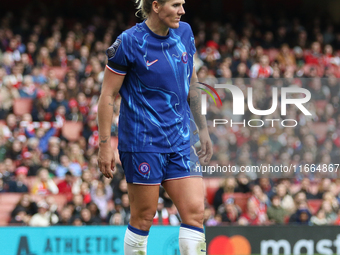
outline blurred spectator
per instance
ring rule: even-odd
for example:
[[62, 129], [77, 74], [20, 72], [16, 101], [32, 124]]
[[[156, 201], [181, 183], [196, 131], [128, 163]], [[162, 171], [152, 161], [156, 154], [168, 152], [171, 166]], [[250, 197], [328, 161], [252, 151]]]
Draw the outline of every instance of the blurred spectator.
[[[89, 204], [92, 200], [90, 191], [89, 184], [86, 182], [82, 182], [80, 185], [80, 193], [83, 197], [83, 201], [85, 204]], [[77, 193], [78, 194], [75, 187], [73, 187], [73, 193]]]
[[271, 204], [270, 203], [270, 201], [267, 195], [264, 193], [259, 185], [254, 185], [252, 189], [252, 195], [249, 199], [249, 201], [252, 201], [253, 203], [257, 208], [257, 214], [261, 221], [262, 222], [264, 222], [266, 217], [267, 205]]
[[99, 181], [95, 182], [91, 188], [91, 196], [92, 200], [98, 207], [100, 211], [100, 215], [102, 219], [105, 219], [107, 215], [107, 202], [112, 198], [113, 194], [112, 187], [108, 184], [110, 183], [110, 179], [106, 178], [105, 177], [103, 182]]
[[16, 174], [16, 175], [15, 179], [9, 182], [8, 185], [9, 186], [8, 191], [11, 192], [27, 193], [28, 192], [28, 188], [25, 184], [28, 171], [27, 167], [21, 166], [22, 167], [18, 167], [15, 172]]
[[220, 214], [221, 215], [222, 223], [237, 223], [242, 212], [239, 206], [235, 205], [235, 203], [234, 198], [230, 197], [225, 200], [224, 204], [219, 207], [218, 210], [218, 214]]
[[[128, 224], [129, 221], [131, 216], [130, 210], [130, 206], [128, 194], [123, 194], [121, 200], [121, 204], [122, 210], [120, 210], [121, 212], [124, 223], [124, 225]], [[117, 202], [116, 205], [117, 207]]]
[[299, 191], [300, 192], [304, 192], [305, 194], [307, 199], [315, 199], [316, 197], [315, 195], [310, 192], [311, 184], [309, 178], [303, 178], [301, 182], [301, 187]]
[[70, 109], [70, 113], [68, 114], [66, 118], [67, 120], [78, 121], [83, 121], [83, 117], [79, 110], [78, 105], [78, 104], [77, 100], [72, 98], [70, 100], [68, 105]]
[[281, 47], [280, 52], [277, 57], [277, 60], [279, 64], [279, 68], [282, 70], [285, 70], [287, 66], [295, 66], [296, 64], [295, 58], [294, 54], [290, 52], [290, 49], [288, 44], [283, 44]]
[[322, 210], [326, 220], [327, 220], [327, 224], [333, 224], [335, 221], [337, 217], [336, 210], [337, 212], [337, 208], [335, 211], [332, 207], [330, 202], [328, 201], [323, 201], [321, 206], [320, 209], [321, 210]]
[[243, 226], [250, 225], [263, 225], [266, 221], [266, 215], [259, 215], [259, 212], [258, 207], [255, 202], [254, 200], [249, 200], [247, 204], [247, 211], [241, 214], [241, 215], [238, 221], [238, 224]]
[[276, 188], [276, 195], [279, 197], [280, 201], [280, 205], [286, 212], [290, 214], [294, 212], [295, 210], [295, 204], [293, 198], [288, 192], [286, 186], [282, 183], [280, 184], [278, 184]]
[[115, 185], [114, 188], [114, 198], [117, 199], [115, 198], [119, 198], [121, 199], [123, 194], [127, 194], [127, 183], [125, 178], [124, 178], [120, 180], [119, 179], [118, 185]]
[[25, 133], [28, 138], [32, 138], [35, 137], [39, 139], [39, 148], [42, 153], [45, 153], [48, 149], [48, 142], [50, 138], [51, 137], [56, 133], [56, 129], [54, 127], [48, 128], [40, 127], [42, 128], [38, 128], [34, 134], [34, 130], [33, 130], [30, 132], [25, 129]]
[[32, 76], [28, 75], [25, 75], [23, 79], [23, 83], [19, 90], [20, 97], [25, 98], [30, 98], [35, 99], [37, 96], [37, 90], [33, 82], [33, 80]]
[[215, 216], [214, 209], [212, 207], [208, 206], [205, 207], [204, 215], [204, 219], [203, 224], [206, 226], [215, 226], [221, 223], [221, 217], [219, 214], [220, 222], [216, 221]]
[[15, 99], [20, 97], [20, 95], [17, 88], [14, 87], [9, 77], [7, 76], [3, 76], [4, 70], [3, 68], [0, 68], [0, 78], [1, 76], [5, 77], [3, 79], [2, 86], [0, 86], [0, 119], [4, 119], [5, 117], [10, 111], [13, 106], [14, 100]]
[[12, 218], [11, 219], [9, 223], [10, 225], [21, 226], [28, 226], [30, 219], [30, 215], [27, 215], [26, 211], [24, 209], [20, 209], [16, 211], [16, 215]]
[[80, 214], [81, 210], [85, 207], [84, 204], [82, 195], [78, 194], [74, 194], [72, 202], [69, 203], [72, 209], [72, 215], [78, 217]]
[[23, 195], [11, 213], [11, 217], [13, 218], [17, 215], [19, 211], [23, 210], [25, 211], [27, 215], [31, 215], [31, 216], [37, 213], [37, 205], [30, 195], [26, 194], [23, 194]]
[[32, 216], [32, 217], [29, 222], [30, 227], [31, 226], [40, 227], [46, 227], [51, 225], [55, 225], [58, 221], [58, 216], [50, 211], [49, 210], [49, 205], [43, 200], [39, 202], [38, 201], [37, 207], [38, 205], [38, 212]]
[[101, 222], [100, 218], [92, 216], [90, 210], [86, 208], [83, 208], [80, 213], [80, 217], [82, 221], [83, 225], [100, 225], [101, 223]]
[[311, 217], [311, 224], [321, 226], [319, 225], [324, 225], [328, 224], [328, 222], [326, 218], [325, 212], [323, 210], [319, 210], [316, 214], [316, 215]]
[[271, 206], [268, 207], [267, 212], [268, 219], [271, 223], [276, 224], [284, 224], [285, 216], [287, 215], [287, 211], [285, 209], [281, 207], [281, 203], [280, 198], [278, 195], [274, 195], [271, 200]]
[[67, 201], [71, 201], [73, 196], [72, 192], [73, 180], [73, 176], [71, 172], [69, 171], [68, 170], [65, 174], [65, 179], [61, 181], [57, 184], [57, 186], [59, 190], [59, 194], [65, 194]]
[[170, 223], [169, 214], [167, 210], [164, 206], [164, 199], [160, 197], [158, 199], [158, 203], [155, 216], [154, 216], [153, 220], [153, 224], [156, 225], [170, 225]]
[[36, 62], [37, 66], [44, 68], [44, 67], [48, 67], [52, 66], [52, 63], [51, 58], [49, 52], [49, 50], [45, 47], [41, 47], [38, 54], [36, 58]]
[[33, 186], [31, 192], [33, 194], [45, 195], [48, 194], [58, 194], [59, 191], [57, 186], [54, 182], [53, 179], [50, 178], [48, 170], [44, 168], [40, 168], [38, 172], [36, 181]]
[[319, 42], [313, 42], [311, 46], [311, 50], [306, 54], [305, 59], [305, 63], [308, 64], [313, 64], [317, 65], [321, 64], [321, 56], [322, 58], [321, 51], [321, 46]]
[[219, 188], [216, 192], [214, 196], [214, 200], [213, 202], [214, 208], [217, 212], [219, 206], [223, 204], [224, 199], [223, 198], [224, 196], [231, 195], [235, 192], [238, 192], [236, 185], [237, 185], [236, 181], [234, 177], [230, 177], [225, 179]]
[[119, 212], [115, 212], [110, 218], [110, 220], [109, 224], [112, 225], [121, 225], [125, 224], [123, 222], [122, 216]]
[[69, 172], [70, 172], [75, 176], [81, 176], [81, 171], [82, 173], [81, 166], [80, 167], [79, 163], [73, 162], [72, 163], [67, 155], [62, 155], [60, 158], [60, 165], [56, 168], [55, 173], [59, 178], [64, 178], [66, 173]]
[[250, 182], [248, 177], [243, 173], [239, 173], [236, 178], [237, 185], [238, 187], [237, 192], [247, 193], [250, 192], [250, 185], [249, 187]]
[[70, 208], [66, 207], [64, 207], [61, 211], [60, 218], [59, 216], [59, 221], [57, 225], [69, 225], [71, 224], [71, 220], [72, 214]]
[[308, 225], [310, 224], [310, 220], [312, 215], [308, 208], [307, 203], [308, 202], [302, 201], [298, 204], [297, 210], [290, 216], [289, 223], [304, 225]]
[[260, 62], [253, 65], [252, 66], [250, 70], [250, 75], [248, 75], [252, 78], [266, 78], [270, 77], [273, 73], [273, 70], [271, 66], [269, 66], [269, 58], [267, 55], [263, 55], [260, 59]]

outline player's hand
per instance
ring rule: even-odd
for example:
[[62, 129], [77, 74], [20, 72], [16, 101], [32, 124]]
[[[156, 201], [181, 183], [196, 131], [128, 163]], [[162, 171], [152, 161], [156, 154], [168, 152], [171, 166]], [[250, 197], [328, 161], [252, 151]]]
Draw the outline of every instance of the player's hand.
[[99, 169], [105, 177], [109, 178], [113, 178], [113, 173], [115, 170], [115, 158], [113, 150], [112, 151], [111, 147], [99, 147], [98, 158], [98, 165]]
[[212, 156], [213, 152], [212, 143], [207, 128], [206, 128], [199, 131], [200, 142], [201, 144], [201, 148], [197, 153], [198, 156], [200, 160], [201, 165], [207, 165], [209, 162]]

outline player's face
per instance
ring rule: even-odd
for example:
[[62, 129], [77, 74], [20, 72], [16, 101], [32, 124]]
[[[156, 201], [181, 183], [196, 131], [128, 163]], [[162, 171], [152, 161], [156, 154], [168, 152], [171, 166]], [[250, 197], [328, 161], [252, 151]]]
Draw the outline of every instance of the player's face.
[[181, 18], [181, 16], [185, 14], [185, 12], [183, 6], [186, 2], [183, 0], [168, 0], [164, 5], [160, 7], [158, 15], [160, 20], [164, 23], [167, 27], [175, 29], [179, 27], [179, 22]]

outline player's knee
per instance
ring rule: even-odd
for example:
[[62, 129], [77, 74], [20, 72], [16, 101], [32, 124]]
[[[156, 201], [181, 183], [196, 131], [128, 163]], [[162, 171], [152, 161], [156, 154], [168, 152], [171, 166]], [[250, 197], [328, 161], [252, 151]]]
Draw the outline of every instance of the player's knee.
[[204, 218], [204, 204], [198, 203], [194, 205], [193, 205], [189, 208], [188, 209], [184, 216], [183, 218], [182, 216], [183, 223], [197, 227], [202, 227]]
[[145, 210], [147, 211], [142, 211], [134, 215], [131, 215], [131, 221], [136, 222], [137, 222], [138, 226], [138, 228], [144, 231], [149, 231], [150, 228], [153, 222], [153, 218], [154, 218], [156, 212], [153, 210]]

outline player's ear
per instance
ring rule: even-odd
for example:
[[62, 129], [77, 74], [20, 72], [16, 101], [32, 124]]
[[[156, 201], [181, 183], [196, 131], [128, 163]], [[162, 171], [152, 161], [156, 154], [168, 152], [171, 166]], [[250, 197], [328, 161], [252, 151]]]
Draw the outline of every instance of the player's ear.
[[158, 14], [159, 13], [160, 5], [158, 2], [159, 1], [153, 1], [152, 4], [152, 8], [154, 12]]

